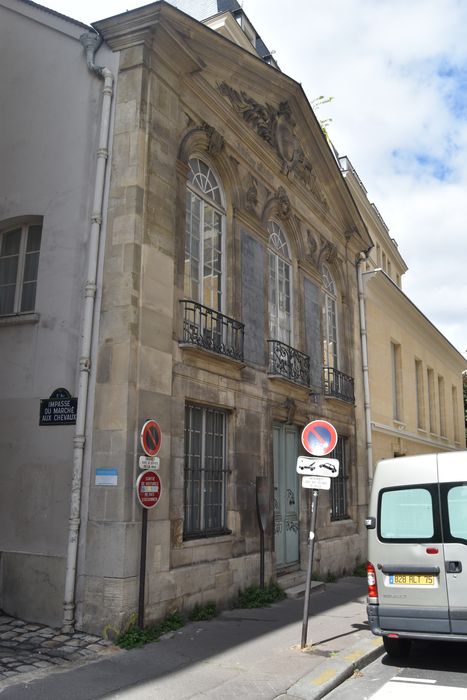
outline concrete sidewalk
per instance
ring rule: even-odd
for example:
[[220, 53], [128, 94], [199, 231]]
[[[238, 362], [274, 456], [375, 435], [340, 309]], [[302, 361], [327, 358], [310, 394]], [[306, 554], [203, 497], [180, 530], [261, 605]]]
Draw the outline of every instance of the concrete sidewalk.
[[310, 615], [306, 650], [300, 650], [303, 610], [303, 599], [287, 599], [268, 608], [228, 610], [212, 621], [190, 623], [177, 632], [168, 634], [158, 642], [128, 652], [109, 646], [84, 665], [74, 659], [59, 666], [0, 680], [0, 700], [62, 700], [118, 700], [188, 700], [240, 698], [244, 700], [304, 700], [321, 698], [347, 677], [383, 652], [381, 640], [370, 633], [366, 619], [366, 579], [348, 576], [315, 592], [310, 596]]

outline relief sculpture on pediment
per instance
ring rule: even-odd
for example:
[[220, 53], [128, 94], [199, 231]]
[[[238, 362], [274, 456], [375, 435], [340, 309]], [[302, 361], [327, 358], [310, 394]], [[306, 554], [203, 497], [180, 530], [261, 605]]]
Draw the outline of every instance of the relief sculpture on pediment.
[[286, 175], [297, 178], [327, 210], [328, 205], [324, 194], [318, 184], [311, 161], [307, 157], [295, 132], [296, 123], [293, 117], [289, 103], [285, 101], [281, 102], [278, 108], [265, 104], [260, 103], [243, 91], [238, 91], [223, 82], [218, 85], [219, 93], [229, 99], [232, 106], [256, 132], [263, 139], [273, 147], [281, 160], [281, 172]]

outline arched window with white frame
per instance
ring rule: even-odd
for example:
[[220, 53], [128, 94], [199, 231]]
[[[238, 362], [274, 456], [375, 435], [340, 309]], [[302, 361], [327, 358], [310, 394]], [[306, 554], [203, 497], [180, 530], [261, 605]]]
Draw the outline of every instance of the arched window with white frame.
[[330, 367], [339, 370], [338, 337], [337, 300], [337, 293], [335, 281], [328, 267], [323, 264], [322, 273], [324, 291], [323, 336], [323, 362], [325, 367]]
[[291, 280], [292, 275], [289, 248], [282, 229], [275, 220], [268, 221], [269, 242], [269, 335], [272, 340], [277, 340], [291, 346], [292, 335]]
[[217, 311], [223, 311], [225, 251], [225, 210], [223, 193], [217, 177], [209, 165], [196, 157], [189, 160], [189, 172], [186, 193], [186, 228], [185, 251], [184, 286], [185, 296], [208, 307]]

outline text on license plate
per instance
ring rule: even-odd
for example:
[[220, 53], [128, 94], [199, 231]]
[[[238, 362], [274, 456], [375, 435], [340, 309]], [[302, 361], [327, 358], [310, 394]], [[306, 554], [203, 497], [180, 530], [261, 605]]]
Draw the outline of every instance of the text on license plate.
[[395, 574], [389, 576], [389, 585], [419, 585], [434, 586], [434, 575], [414, 574]]

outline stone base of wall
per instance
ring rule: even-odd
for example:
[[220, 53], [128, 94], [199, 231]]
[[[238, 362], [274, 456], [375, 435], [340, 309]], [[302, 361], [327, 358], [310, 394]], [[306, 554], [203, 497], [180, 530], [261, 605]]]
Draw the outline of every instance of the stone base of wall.
[[0, 557], [0, 608], [9, 615], [20, 618], [29, 622], [35, 622], [59, 628], [63, 622], [63, 607], [65, 568], [65, 558], [52, 556], [6, 552], [1, 552]]
[[333, 576], [340, 577], [344, 575], [351, 575], [359, 564], [366, 561], [366, 531], [364, 535], [356, 534], [340, 539], [325, 540], [316, 542], [315, 546], [313, 568], [313, 575], [325, 580], [329, 576]]
[[[151, 575], [146, 578], [145, 595], [146, 599], [144, 617], [145, 625], [159, 621], [168, 614], [177, 611], [188, 613], [196, 604], [203, 605], [213, 601], [219, 608], [227, 607], [231, 603], [241, 590], [253, 585], [259, 585], [260, 558], [258, 553], [245, 556], [194, 564]], [[76, 624], [79, 629], [90, 633], [113, 637], [138, 618], [139, 578], [135, 577], [123, 579], [88, 577], [85, 584], [85, 595], [82, 607], [83, 612]], [[265, 554], [265, 582], [269, 583], [274, 577], [270, 553]]]

